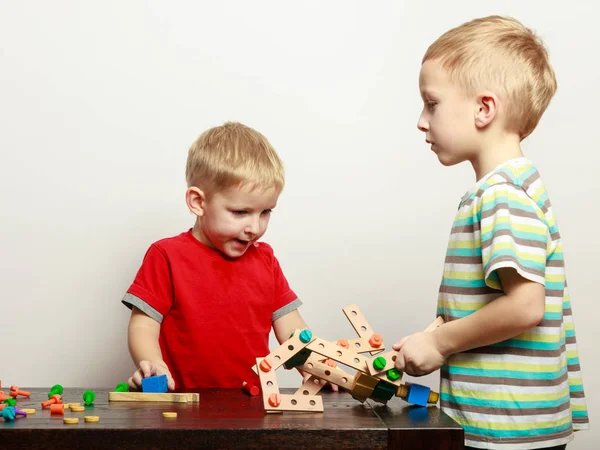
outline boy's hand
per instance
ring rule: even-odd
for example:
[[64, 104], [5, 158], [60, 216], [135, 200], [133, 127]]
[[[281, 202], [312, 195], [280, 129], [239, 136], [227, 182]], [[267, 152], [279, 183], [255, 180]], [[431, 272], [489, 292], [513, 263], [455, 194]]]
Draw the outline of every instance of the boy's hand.
[[395, 366], [400, 372], [404, 372], [412, 376], [421, 376], [426, 375], [438, 369], [443, 365], [445, 358], [442, 354], [438, 346], [437, 333], [433, 332], [420, 332], [405, 337], [391, 347], [398, 352], [396, 359]]
[[166, 364], [162, 361], [154, 363], [150, 361], [140, 361], [139, 368], [127, 382], [131, 390], [141, 390], [142, 386], [142, 379], [157, 375], [167, 375], [168, 389], [171, 391], [175, 389], [175, 384]]

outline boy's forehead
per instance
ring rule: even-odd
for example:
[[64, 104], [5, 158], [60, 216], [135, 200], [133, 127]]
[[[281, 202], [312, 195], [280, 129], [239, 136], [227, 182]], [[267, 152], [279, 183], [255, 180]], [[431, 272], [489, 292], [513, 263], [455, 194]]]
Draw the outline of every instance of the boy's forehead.
[[255, 186], [245, 185], [243, 186], [237, 186], [228, 188], [221, 192], [221, 195], [227, 200], [235, 203], [246, 204], [249, 206], [266, 204], [273, 205], [277, 202], [280, 192], [279, 190], [273, 187], [269, 188], [265, 188], [261, 186]]

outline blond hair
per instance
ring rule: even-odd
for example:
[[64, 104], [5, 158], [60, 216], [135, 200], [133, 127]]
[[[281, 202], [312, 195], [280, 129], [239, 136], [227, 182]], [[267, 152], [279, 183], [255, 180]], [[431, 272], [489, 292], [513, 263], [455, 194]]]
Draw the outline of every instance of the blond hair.
[[512, 17], [490, 16], [470, 21], [448, 31], [436, 40], [426, 51], [423, 61], [436, 60], [449, 72], [450, 77], [469, 93], [473, 93], [478, 89], [490, 89], [503, 100], [506, 130], [518, 133], [522, 140], [534, 130], [556, 91], [557, 85], [554, 71], [549, 61], [548, 53], [543, 43], [534, 32]]
[[284, 185], [284, 170], [282, 162], [274, 149], [265, 136], [253, 129], [238, 122], [227, 122], [222, 125], [210, 129], [201, 134], [189, 149], [186, 167], [186, 179], [188, 187], [193, 186], [201, 188], [208, 194], [216, 192], [235, 186], [249, 185], [252, 189], [257, 188], [267, 189], [274, 188], [281, 191]]

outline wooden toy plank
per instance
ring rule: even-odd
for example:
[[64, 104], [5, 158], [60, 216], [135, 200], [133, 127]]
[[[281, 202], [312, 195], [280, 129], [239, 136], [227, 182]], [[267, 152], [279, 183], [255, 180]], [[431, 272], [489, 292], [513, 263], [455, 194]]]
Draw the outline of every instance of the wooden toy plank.
[[343, 308], [343, 311], [358, 335], [362, 338], [364, 337], [369, 339], [374, 332], [366, 319], [356, 304], [353, 304]]
[[335, 343], [329, 342], [319, 338], [315, 338], [307, 347], [308, 349], [333, 360], [341, 363], [353, 368], [364, 372], [368, 372], [367, 360], [364, 356], [360, 355], [353, 351], [339, 346]]
[[365, 353], [369, 352], [372, 356], [380, 353], [384, 351], [385, 347], [383, 343], [380, 347], [373, 347], [369, 342], [369, 338], [359, 338], [352, 339], [347, 339], [349, 344], [349, 348], [357, 353]]
[[[299, 337], [301, 330], [296, 329], [292, 337], [286, 341], [266, 356], [264, 358], [271, 364], [272, 370], [276, 370], [292, 357], [298, 353], [311, 342], [314, 340], [314, 336], [309, 343], [303, 343]], [[258, 375], [258, 366], [253, 366], [252, 370]]]
[[[360, 338], [364, 338], [367, 342], [374, 333], [374, 331], [363, 314], [360, 310], [357, 304], [353, 304], [343, 308], [343, 311]], [[374, 351], [370, 351], [371, 355], [379, 354], [383, 349], [376, 348]]]
[[[299, 369], [319, 378], [333, 383], [346, 390], [351, 390], [355, 376], [349, 374], [337, 367], [331, 367], [319, 361], [317, 357], [313, 354]], [[302, 392], [300, 388], [297, 393]]]
[[138, 402], [167, 402], [176, 403], [199, 402], [199, 393], [155, 393], [133, 392], [110, 392], [108, 397], [109, 401]]
[[315, 395], [324, 387], [324, 383], [322, 383], [320, 378], [315, 375], [311, 375], [308, 379], [304, 381], [300, 388], [293, 395]]
[[271, 413], [286, 411], [311, 412], [323, 412], [324, 408], [323, 407], [322, 397], [317, 395], [303, 395], [281, 394], [281, 403], [276, 407], [269, 406], [265, 408], [266, 412]]
[[256, 366], [260, 381], [263, 400], [265, 410], [272, 409], [274, 408], [268, 403], [269, 396], [272, 394], [279, 394], [279, 389], [276, 375], [274, 369], [272, 369], [268, 372], [265, 372], [259, 369], [260, 364], [264, 358], [256, 358]]

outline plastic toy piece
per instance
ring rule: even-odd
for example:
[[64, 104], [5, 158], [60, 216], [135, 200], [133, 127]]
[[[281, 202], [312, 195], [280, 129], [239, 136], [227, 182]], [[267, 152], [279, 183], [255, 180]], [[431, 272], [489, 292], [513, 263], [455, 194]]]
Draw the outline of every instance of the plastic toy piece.
[[52, 414], [56, 414], [63, 415], [64, 413], [64, 404], [60, 403], [61, 404], [54, 404], [50, 405], [50, 413]]
[[11, 386], [10, 389], [10, 396], [14, 397], [21, 396], [29, 398], [31, 396], [30, 392], [22, 390], [20, 390], [18, 386]]
[[199, 402], [200, 398], [198, 393], [156, 393], [134, 392], [109, 392], [109, 401], [142, 402], [163, 402], [178, 403]]
[[155, 393], [164, 393], [168, 392], [168, 383], [166, 375], [157, 375], [142, 379], [142, 392]]
[[9, 397], [5, 399], [3, 403], [8, 405], [9, 406], [15, 406], [17, 402], [16, 401], [14, 398], [10, 397]]
[[249, 383], [245, 381], [242, 384], [242, 389], [247, 393], [252, 396], [258, 396], [260, 393], [260, 389], [258, 386]]
[[70, 410], [73, 412], [81, 412], [85, 411], [85, 407], [81, 406], [70, 406]]
[[66, 417], [63, 419], [63, 423], [66, 424], [77, 424], [79, 423], [79, 419], [75, 417]]
[[163, 418], [177, 418], [178, 415], [177, 412], [163, 412], [162, 414]]
[[0, 402], [4, 402], [7, 399], [11, 398], [10, 396], [5, 394], [4, 392], [0, 390]]
[[311, 354], [312, 353], [308, 348], [304, 348], [295, 355], [284, 363], [285, 369], [289, 370], [300, 365], [304, 364]]
[[65, 408], [81, 407], [81, 404], [77, 402], [75, 403], [71, 403], [65, 404]]
[[63, 387], [59, 384], [57, 384], [53, 386], [52, 387], [49, 393], [48, 392], [48, 397], [49, 399], [53, 396], [57, 394], [62, 395], [64, 390], [63, 391]]
[[83, 394], [82, 397], [85, 404], [87, 406], [91, 405], [94, 402], [95, 398], [95, 394], [94, 392], [90, 390], [86, 390]]
[[16, 413], [14, 407], [10, 406], [7, 406], [0, 411], [0, 417], [5, 418], [3, 419], [7, 422], [14, 421], [16, 417]]
[[397, 391], [397, 387], [392, 384], [382, 380], [381, 379], [375, 388], [371, 397], [374, 400], [382, 403], [386, 403], [393, 397], [394, 397]]
[[36, 414], [36, 410], [32, 408], [23, 408], [22, 411], [27, 413], [29, 415]]
[[85, 422], [88, 423], [96, 423], [100, 421], [100, 417], [98, 416], [85, 416], [84, 419]]
[[24, 417], [28, 415], [27, 411], [21, 409], [16, 406], [14, 406], [15, 412], [17, 415], [24, 416]]
[[429, 387], [413, 383], [407, 383], [399, 387], [396, 395], [404, 399], [409, 403], [421, 406], [425, 406], [429, 403], [437, 403], [439, 397], [439, 393], [431, 391]]
[[129, 391], [129, 387], [127, 383], [123, 382], [122, 382], [118, 384], [115, 389], [114, 392], [127, 392]]
[[[304, 348], [308, 346], [314, 339], [310, 330], [295, 330], [291, 338], [287, 340], [265, 357], [260, 359], [266, 361], [257, 367], [263, 372], [267, 371], [267, 365], [269, 370], [275, 371], [287, 361], [300, 352]], [[253, 370], [258, 374], [257, 368], [253, 367]], [[307, 342], [303, 342], [302, 339], [307, 340]], [[303, 334], [304, 331], [308, 332]]]
[[350, 394], [357, 400], [361, 402], [365, 401], [372, 396], [375, 388], [379, 384], [379, 379], [373, 377], [362, 372], [358, 372], [355, 377], [353, 385]]

